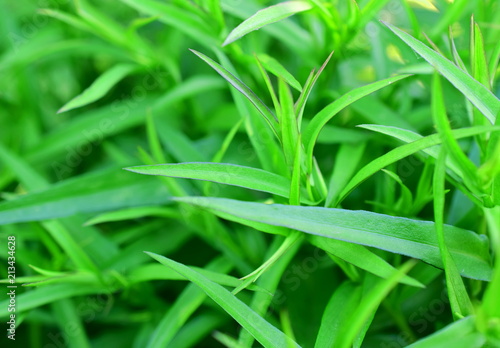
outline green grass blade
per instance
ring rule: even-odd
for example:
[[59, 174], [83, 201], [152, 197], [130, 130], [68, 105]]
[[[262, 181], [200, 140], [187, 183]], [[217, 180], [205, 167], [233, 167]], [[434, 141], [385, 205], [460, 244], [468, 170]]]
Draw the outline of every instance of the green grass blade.
[[[336, 204], [338, 204], [361, 183], [369, 177], [387, 166], [403, 158], [435, 145], [439, 145], [442, 142], [439, 134], [434, 134], [429, 136], [428, 136], [396, 148], [372, 161], [363, 167], [351, 180], [342, 191]], [[468, 137], [483, 133], [500, 130], [500, 128], [485, 126], [478, 126], [474, 127], [452, 130], [453, 138], [458, 139]]]
[[122, 2], [135, 9], [151, 16], [158, 16], [159, 20], [160, 21], [184, 33], [200, 44], [208, 48], [217, 47], [217, 41], [212, 34], [212, 28], [194, 13], [184, 10], [172, 4], [153, 0], [121, 0]]
[[272, 130], [277, 134], [277, 121], [276, 117], [272, 112], [252, 90], [232, 74], [219, 64], [210, 58], [203, 54], [194, 50], [190, 50], [209, 65], [227, 81], [237, 90], [245, 96], [256, 108], [264, 117], [269, 124]]
[[300, 205], [301, 187], [301, 177], [302, 171], [301, 173], [302, 159], [302, 143], [300, 134], [299, 133], [296, 145], [295, 153], [295, 157], [293, 167], [291, 182], [289, 204], [292, 205]]
[[447, 348], [452, 346], [459, 348], [478, 348], [485, 347], [486, 340], [484, 336], [475, 330], [475, 317], [470, 316], [458, 321], [457, 321], [421, 340], [408, 346], [408, 348], [427, 348], [431, 347], [436, 348]]
[[82, 93], [71, 100], [58, 110], [58, 114], [64, 112], [87, 105], [96, 101], [105, 96], [108, 91], [122, 79], [136, 70], [138, 66], [131, 64], [119, 64], [108, 70], [100, 76], [86, 89]]
[[[152, 264], [146, 264], [135, 268], [127, 274], [127, 279], [130, 284], [148, 282], [152, 280], [185, 280], [187, 279], [173, 270], [165, 267], [157, 263]], [[224, 286], [233, 287], [238, 287], [241, 283], [240, 279], [226, 274], [221, 271], [212, 270], [209, 268], [190, 267], [194, 270], [213, 282]], [[264, 292], [265, 294], [270, 295], [268, 291], [256, 285], [250, 285], [247, 289], [254, 291]], [[225, 258], [223, 262], [227, 263], [228, 262]]]
[[463, 61], [458, 52], [453, 36], [453, 32], [451, 26], [449, 29], [449, 35], [448, 33], [452, 53], [455, 64], [462, 69], [462, 70], [467, 72], [467, 69]]
[[95, 28], [95, 31], [110, 40], [121, 45], [127, 45], [127, 38], [125, 34], [127, 32], [121, 26], [106, 14], [100, 11], [85, 0], [75, 0], [75, 6], [78, 13], [91, 27]]
[[491, 54], [489, 62], [489, 72], [490, 80], [489, 82], [491, 86], [493, 86], [496, 80], [496, 76], [498, 75], [498, 68], [500, 60], [500, 41], [498, 42], [497, 42], [492, 54]]
[[472, 41], [473, 46], [471, 49], [471, 56], [472, 76], [490, 90], [491, 90], [490, 80], [487, 59], [486, 60], [485, 45], [484, 40], [479, 25], [472, 20], [472, 32], [474, 37]]
[[355, 311], [361, 299], [361, 288], [353, 283], [351, 282], [343, 282], [334, 292], [325, 308], [322, 318], [320, 327], [315, 344], [315, 348], [332, 347], [336, 347], [335, 342], [340, 339], [341, 329], [344, 324], [349, 318], [351, 314]]
[[314, 73], [314, 70], [310, 73], [301, 93], [295, 104], [295, 112], [298, 116], [299, 130], [301, 127], [302, 118], [305, 107], [305, 105], [314, 86], [317, 81], [326, 67], [332, 56], [334, 52], [332, 51], [327, 58], [320, 68], [317, 73]]
[[[213, 163], [220, 163], [228, 150], [243, 122], [245, 118], [241, 118], [230, 130], [227, 134], [222, 143], [221, 147], [213, 157], [211, 161]], [[209, 196], [210, 189], [212, 186], [212, 182], [206, 182], [203, 188], [204, 195]]]
[[[396, 269], [386, 261], [362, 245], [351, 243], [339, 240], [315, 236], [311, 236], [309, 240], [314, 245], [341, 259], [378, 276], [385, 279], [389, 278]], [[425, 286], [418, 281], [408, 276], [404, 276], [401, 280], [402, 283], [412, 286], [423, 288]]]
[[[91, 230], [87, 230], [85, 236], [93, 239], [93, 242], [87, 244], [87, 250], [83, 249], [79, 242], [79, 229], [70, 228], [75, 221], [67, 220], [64, 225], [59, 221], [46, 221], [41, 224], [65, 252], [75, 265], [78, 268], [91, 270], [93, 272], [98, 272], [96, 266], [87, 253], [93, 253], [95, 261], [99, 260], [99, 251], [95, 252], [99, 247], [108, 248], [108, 252], [111, 256], [114, 250], [112, 245], [103, 238], [97, 235], [96, 231]], [[0, 159], [14, 171], [19, 180], [25, 187], [29, 191], [34, 193], [23, 195], [18, 199], [14, 199], [1, 204], [2, 207], [8, 206], [17, 202], [28, 199], [39, 192], [46, 192], [51, 190], [49, 183], [40, 175], [26, 162], [0, 145]], [[35, 216], [37, 211], [43, 211], [43, 204], [46, 200], [42, 200], [28, 208], [28, 212], [18, 211], [8, 211], [4, 214], [0, 213], [0, 225], [12, 222], [11, 217], [17, 217], [31, 219], [33, 214]]]
[[[426, 262], [438, 267], [443, 268], [433, 222], [414, 220], [369, 212], [317, 207], [289, 206], [277, 204], [270, 205], [219, 198], [195, 197], [175, 198], [175, 200], [192, 204], [198, 206], [222, 217], [233, 216], [239, 219], [244, 219], [270, 225], [285, 227], [301, 231], [306, 233], [373, 247], [421, 259]], [[449, 235], [449, 251], [453, 256], [462, 275], [471, 278], [489, 280], [491, 275], [490, 257], [488, 250], [488, 241], [486, 237], [478, 235], [470, 231], [446, 225], [445, 233]]]
[[[491, 281], [486, 290], [483, 298], [482, 309], [487, 318], [500, 318], [500, 301], [498, 295], [500, 291], [500, 258], [497, 257], [495, 262], [494, 273]], [[500, 235], [500, 224], [497, 222], [500, 221], [500, 206], [496, 206], [495, 208], [485, 209], [485, 213], [489, 227], [491, 228], [490, 234], [497, 256], [500, 251], [500, 244], [498, 244]]]
[[459, 168], [463, 179], [470, 189], [477, 192], [477, 186], [476, 182], [478, 177], [477, 169], [470, 159], [462, 151], [458, 143], [454, 138], [452, 132], [446, 113], [443, 94], [439, 75], [436, 73], [433, 80], [432, 99], [432, 106], [433, 118], [444, 145]]
[[376, 124], [380, 125], [393, 126], [405, 129], [414, 130], [414, 127], [408, 122], [406, 117], [398, 113], [379, 99], [378, 96], [372, 95], [368, 95], [352, 104], [352, 109], [358, 113], [371, 124]]
[[[314, 48], [313, 34], [293, 21], [289, 20], [284, 20], [275, 23], [272, 25], [268, 25], [261, 28], [261, 31], [267, 34], [271, 37], [286, 45], [291, 51], [299, 55], [303, 61], [311, 64], [315, 64], [314, 57], [310, 53]], [[226, 14], [244, 21], [250, 17], [262, 8], [262, 5], [254, 1], [242, 1], [236, 2], [232, 0], [220, 0], [221, 6]]]
[[282, 176], [259, 169], [237, 165], [221, 163], [203, 163], [198, 162], [194, 163], [165, 164], [145, 166], [129, 167], [124, 169], [132, 172], [149, 175], [159, 175], [171, 177], [203, 180], [230, 185], [238, 186], [250, 189], [269, 193], [288, 198], [290, 190], [290, 180]]
[[[147, 348], [158, 348], [168, 346], [174, 337], [183, 326], [189, 318], [203, 302], [206, 297], [205, 293], [198, 288], [195, 284], [191, 284], [186, 287], [160, 321], [149, 339]], [[210, 262], [205, 270], [221, 273], [225, 273], [229, 272], [232, 266], [225, 258], [221, 257]], [[176, 272], [156, 263], [155, 266], [159, 266], [168, 271]]]
[[257, 56], [258, 60], [264, 68], [276, 76], [276, 77], [281, 78], [287, 83], [298, 91], [302, 93], [302, 86], [288, 70], [279, 62], [275, 59], [268, 55], [264, 54], [258, 54]]
[[359, 305], [351, 315], [349, 319], [344, 322], [341, 334], [336, 346], [342, 348], [347, 348], [352, 347], [357, 335], [361, 332], [366, 323], [374, 314], [380, 304], [394, 287], [395, 287], [400, 279], [415, 266], [417, 260], [409, 260], [404, 264], [387, 279], [385, 279], [380, 282], [366, 295], [364, 295]]
[[310, 170], [312, 167], [313, 150], [319, 134], [325, 125], [340, 111], [359, 99], [380, 89], [411, 75], [400, 75], [370, 84], [353, 90], [345, 94], [335, 101], [327, 106], [315, 115], [303, 133], [304, 143], [306, 150], [306, 158], [310, 159], [309, 168]]
[[[276, 299], [279, 295], [278, 287], [283, 276], [286, 271], [287, 267], [299, 250], [301, 243], [294, 243], [283, 256], [279, 259], [258, 279], [257, 284], [274, 294], [274, 296], [272, 297], [263, 292], [255, 292], [251, 302], [250, 307], [260, 315], [263, 316], [267, 313], [269, 307]], [[254, 339], [247, 331], [241, 330], [239, 337], [239, 342], [245, 345], [245, 347], [251, 347]], [[276, 237], [267, 252], [264, 258], [266, 259], [270, 258], [281, 242], [281, 238]]]
[[128, 173], [112, 168], [112, 169], [89, 174], [59, 183], [45, 190], [22, 196], [14, 200], [0, 203], [0, 224], [7, 224], [17, 222], [45, 220], [74, 215], [80, 213], [97, 212], [135, 206], [161, 204], [168, 201], [168, 193], [159, 182], [143, 179]]
[[122, 221], [150, 216], [161, 217], [167, 218], [168, 217], [173, 218], [177, 217], [177, 212], [171, 209], [159, 207], [160, 206], [148, 206], [144, 207], [129, 208], [101, 214], [89, 220], [85, 223], [85, 227], [86, 226], [94, 225], [109, 222]]
[[234, 139], [244, 120], [242, 117], [230, 130], [225, 137], [220, 149], [217, 152], [213, 157], [211, 162], [217, 163], [221, 162]]
[[[21, 294], [17, 295], [16, 313], [20, 313], [49, 304], [58, 300], [65, 299], [77, 296], [82, 296], [92, 294], [107, 294], [116, 289], [107, 288], [93, 284], [78, 284], [73, 283], [69, 284], [59, 284], [43, 286]], [[0, 303], [0, 319], [9, 316], [8, 307], [10, 298], [1, 302]]]
[[90, 348], [91, 345], [87, 336], [83, 319], [80, 314], [81, 310], [77, 308], [73, 300], [67, 299], [63, 299], [53, 303], [52, 306], [55, 316], [58, 320], [60, 329], [64, 332], [66, 329], [69, 322], [73, 330], [72, 332], [71, 339], [68, 343], [68, 348]]
[[273, 348], [278, 347], [287, 347], [289, 344], [293, 347], [300, 347], [298, 344], [292, 341], [288, 337], [257, 314], [244, 303], [233, 295], [227, 290], [221, 286], [212, 282], [203, 276], [186, 266], [157, 254], [146, 253], [156, 260], [166, 266], [173, 269], [197, 285], [243, 327], [247, 330], [265, 347]]
[[396, 35], [434, 67], [458, 89], [471, 103], [475, 105], [490, 122], [494, 124], [498, 113], [500, 112], [500, 100], [494, 95], [483, 85], [468, 74], [459, 68], [450, 61], [400, 29], [387, 23], [383, 22], [389, 29], [393, 31]]
[[[259, 58], [255, 53], [254, 56], [257, 63], [259, 70], [263, 78], [270, 95], [276, 112], [279, 113], [281, 109], [277, 96], [270, 78], [268, 72], [267, 74], [267, 70], [269, 70], [269, 66], [265, 68]], [[280, 116], [278, 113], [278, 119], [279, 121]]]
[[[29, 149], [25, 157], [31, 161], [40, 162], [53, 160], [53, 156], [66, 154], [84, 150], [80, 150], [82, 146], [90, 143], [91, 148], [96, 147], [104, 138], [121, 132], [135, 126], [141, 125], [144, 121], [144, 116], [149, 109], [154, 114], [175, 103], [200, 93], [224, 88], [225, 84], [218, 78], [203, 75], [189, 78], [171, 89], [161, 96], [147, 97], [143, 100], [135, 98], [129, 98], [81, 115], [73, 119], [47, 135], [42, 143]], [[54, 161], [52, 165], [60, 164], [62, 162]], [[157, 124], [159, 129], [162, 124]], [[62, 167], [66, 168], [63, 161]]]
[[152, 156], [156, 162], [164, 163], [167, 162], [164, 152], [161, 145], [161, 142], [158, 135], [158, 131], [156, 126], [155, 121], [150, 111], [147, 116], [146, 123], [146, 127], [148, 143], [150, 152], [151, 152]]
[[226, 334], [216, 331], [213, 335], [214, 338], [226, 347], [231, 348], [245, 348], [247, 347], [241, 344], [234, 338]]
[[354, 174], [359, 165], [366, 148], [366, 142], [355, 144], [341, 144], [335, 160], [334, 168], [329, 182], [328, 193], [325, 203], [325, 207], [333, 207], [333, 205], [337, 200], [342, 188], [347, 184]]
[[444, 219], [445, 197], [445, 173], [446, 150], [441, 147], [441, 152], [435, 167], [433, 182], [435, 227], [440, 251], [445, 272], [448, 294], [453, 316], [456, 318], [461, 318], [473, 313], [472, 303], [471, 302], [452, 256], [449, 253], [444, 233]]
[[277, 250], [260, 266], [255, 270], [249, 274], [241, 278], [243, 281], [237, 288], [232, 291], [232, 294], [236, 295], [238, 293], [242, 290], [246, 288], [252, 283], [254, 282], [263, 274], [277, 261], [288, 252], [289, 248], [293, 250], [293, 245], [298, 242], [300, 243], [303, 239], [303, 235], [297, 231], [293, 231], [288, 235]]
[[227, 324], [229, 320], [225, 315], [213, 311], [211, 312], [203, 313], [193, 318], [182, 327], [169, 345], [169, 348], [190, 348], [200, 344], [203, 340], [205, 338], [211, 335], [214, 331]]
[[306, 1], [287, 1], [266, 8], [259, 11], [232, 30], [225, 40], [223, 46], [227, 45], [235, 41], [249, 33], [262, 27], [279, 21], [284, 19], [299, 12], [302, 12], [310, 9], [313, 7]]
[[[403, 129], [396, 127], [377, 125], [359, 125], [359, 127], [391, 136], [404, 142], [405, 143], [409, 143], [425, 138], [419, 134], [409, 130]], [[447, 168], [451, 170], [455, 174], [459, 177], [461, 173], [460, 169], [454, 161], [447, 159]], [[439, 149], [433, 147], [422, 149], [422, 151], [426, 154], [436, 159], [438, 158], [439, 154]]]
[[[244, 117], [245, 121], [245, 128], [248, 135], [253, 148], [263, 169], [286, 176], [289, 175], [283, 152], [280, 145], [275, 131], [269, 127], [268, 123], [262, 116], [256, 108], [250, 106], [243, 95], [233, 88], [231, 94], [235, 103], [240, 116]], [[225, 54], [218, 52], [218, 57], [221, 65], [229, 70], [235, 70], [231, 63]], [[273, 103], [277, 101], [274, 95]]]
[[298, 128], [297, 119], [294, 111], [293, 102], [293, 98], [289, 86], [281, 79], [279, 79], [279, 96], [281, 108], [280, 116], [281, 136], [281, 140], [286, 160], [289, 168], [293, 168], [293, 164], [295, 159], [295, 152], [297, 147], [298, 135]]
[[80, 30], [85, 31], [93, 32], [94, 28], [85, 21], [76, 16], [71, 15], [60, 11], [46, 8], [48, 9], [38, 9], [38, 13], [57, 19]]

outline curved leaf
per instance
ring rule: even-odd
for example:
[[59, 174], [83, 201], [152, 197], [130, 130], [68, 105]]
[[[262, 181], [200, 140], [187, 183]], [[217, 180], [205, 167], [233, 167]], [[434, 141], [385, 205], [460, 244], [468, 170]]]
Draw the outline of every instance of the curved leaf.
[[197, 162], [192, 163], [164, 164], [139, 166], [124, 168], [126, 170], [140, 174], [153, 175], [201, 180], [236, 186], [269, 193], [283, 197], [288, 198], [290, 194], [290, 187], [291, 183], [288, 178], [270, 172], [255, 168], [238, 165], [222, 163]]
[[[417, 152], [428, 148], [432, 146], [441, 144], [441, 139], [439, 134], [433, 134], [394, 149], [387, 153], [377, 158], [363, 167], [351, 180], [342, 191], [337, 202], [337, 205], [362, 182], [378, 171], [395, 162], [401, 159]], [[472, 136], [483, 133], [495, 131], [499, 131], [500, 127], [479, 126], [474, 127], [459, 129], [451, 131], [456, 140], [457, 139]]]
[[272, 112], [252, 90], [232, 74], [219, 64], [210, 58], [205, 55], [192, 49], [190, 50], [209, 65], [226, 80], [249, 100], [264, 117], [271, 127], [276, 134], [277, 127], [276, 122], [277, 118]]
[[223, 46], [230, 44], [245, 35], [266, 25], [280, 21], [296, 13], [311, 9], [313, 7], [306, 1], [287, 1], [266, 8], [259, 11], [232, 30], [224, 42]]
[[313, 151], [315, 144], [320, 132], [327, 123], [329, 121], [340, 111], [354, 102], [369, 94], [374, 92], [395, 82], [412, 75], [399, 75], [357, 88], [343, 95], [320, 111], [310, 122], [304, 132], [304, 143], [306, 150], [306, 158], [311, 159], [309, 166], [312, 167], [312, 161]]
[[409, 46], [433, 66], [459, 90], [470, 101], [475, 105], [492, 124], [495, 124], [496, 117], [500, 110], [500, 100], [491, 92], [487, 88], [464, 71], [459, 68], [450, 61], [410, 35], [400, 29], [385, 22], [382, 22]]
[[209, 280], [197, 272], [184, 265], [157, 254], [146, 252], [150, 256], [162, 264], [174, 270], [197, 285], [243, 327], [247, 330], [265, 347], [275, 348], [276, 347], [300, 347], [298, 344], [289, 338], [282, 332], [268, 322], [256, 313], [243, 302], [233, 295], [223, 287]]
[[[350, 243], [339, 240], [315, 236], [310, 237], [310, 243], [358, 267], [374, 274], [382, 278], [386, 279], [391, 276], [395, 269], [395, 268], [382, 258], [369, 250], [368, 248], [358, 244]], [[422, 288], [425, 287], [422, 283], [408, 276], [404, 276], [400, 282], [409, 285]]]

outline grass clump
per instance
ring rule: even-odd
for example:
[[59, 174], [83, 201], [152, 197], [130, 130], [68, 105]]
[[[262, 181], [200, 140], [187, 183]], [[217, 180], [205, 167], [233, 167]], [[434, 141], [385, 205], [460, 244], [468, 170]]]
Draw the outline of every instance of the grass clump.
[[496, 347], [500, 345], [500, 268], [497, 255], [500, 251], [500, 106], [498, 81], [500, 46], [499, 1], [242, 1], [124, 0], [117, 2], [67, 2], [3, 4], [3, 52], [0, 58], [2, 118], [0, 149], [1, 169], [0, 235], [6, 247], [0, 252], [4, 265], [0, 281], [8, 291], [0, 299], [0, 317], [8, 321], [6, 346], [131, 347]]

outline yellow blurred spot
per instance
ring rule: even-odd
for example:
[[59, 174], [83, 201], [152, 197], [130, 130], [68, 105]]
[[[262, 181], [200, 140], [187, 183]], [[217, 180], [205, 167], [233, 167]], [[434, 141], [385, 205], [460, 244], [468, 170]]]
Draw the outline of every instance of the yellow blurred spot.
[[429, 11], [438, 12], [440, 12], [439, 11], [434, 4], [435, 1], [433, 0], [408, 0], [408, 3], [413, 7], [417, 7], [429, 10]]
[[389, 59], [395, 62], [402, 64], [406, 63], [405, 62], [402, 56], [400, 51], [395, 45], [391, 44], [389, 44], [386, 48], [386, 53]]
[[464, 33], [464, 31], [460, 23], [456, 22], [451, 26], [451, 30], [452, 38], [454, 38], [462, 36]]
[[371, 82], [375, 80], [376, 78], [375, 70], [373, 66], [369, 65], [356, 72], [356, 79], [363, 82]]

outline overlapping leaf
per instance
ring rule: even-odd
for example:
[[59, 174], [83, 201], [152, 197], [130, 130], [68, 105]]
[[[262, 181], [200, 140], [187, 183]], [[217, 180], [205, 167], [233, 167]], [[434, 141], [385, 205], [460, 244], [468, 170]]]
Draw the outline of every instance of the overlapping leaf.
[[[437, 239], [432, 222], [413, 220], [364, 211], [354, 211], [327, 208], [260, 204], [219, 198], [193, 197], [183, 197], [175, 200], [199, 206], [216, 214], [223, 214], [226, 218], [231, 216], [270, 225], [286, 227], [319, 236], [370, 246], [420, 259], [437, 267], [443, 268]], [[488, 280], [491, 275], [491, 270], [487, 239], [470, 231], [447, 225], [443, 229], [448, 238], [448, 250], [453, 256], [462, 275], [470, 278]]]

